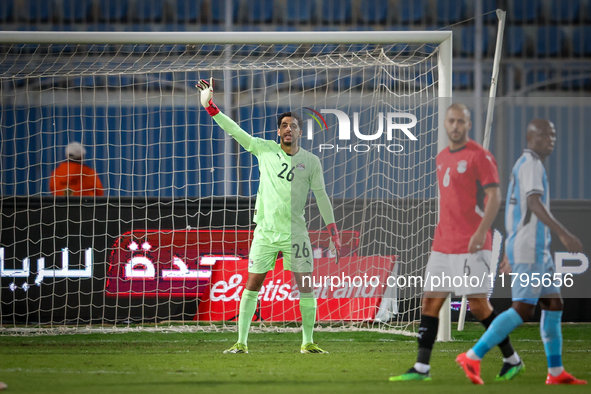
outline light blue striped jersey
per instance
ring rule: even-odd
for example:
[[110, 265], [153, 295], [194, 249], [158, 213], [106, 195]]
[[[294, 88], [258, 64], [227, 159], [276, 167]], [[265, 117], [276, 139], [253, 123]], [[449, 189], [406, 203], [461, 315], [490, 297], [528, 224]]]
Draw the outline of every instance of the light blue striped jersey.
[[539, 194], [542, 203], [549, 212], [550, 208], [549, 187], [546, 171], [543, 164], [538, 155], [531, 150], [526, 149], [513, 167], [506, 201], [505, 222], [507, 234], [506, 245], [506, 250], [510, 264], [521, 263], [544, 263], [544, 255], [549, 255], [549, 247], [551, 240], [550, 229], [538, 219], [536, 215], [528, 208], [527, 197], [533, 194]]

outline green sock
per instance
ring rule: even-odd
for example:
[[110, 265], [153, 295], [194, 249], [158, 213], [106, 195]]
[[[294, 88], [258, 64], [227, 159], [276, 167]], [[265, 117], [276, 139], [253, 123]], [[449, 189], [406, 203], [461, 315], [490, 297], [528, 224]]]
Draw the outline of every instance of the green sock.
[[314, 293], [300, 293], [300, 301], [299, 305], [302, 318], [302, 332], [303, 336], [302, 341], [302, 345], [308, 344], [313, 342], [313, 331], [316, 319], [316, 311], [317, 303], [314, 297]]
[[239, 308], [238, 329], [239, 334], [238, 341], [240, 343], [247, 345], [249, 329], [256, 309], [258, 298], [259, 291], [252, 291], [245, 289], [242, 295]]

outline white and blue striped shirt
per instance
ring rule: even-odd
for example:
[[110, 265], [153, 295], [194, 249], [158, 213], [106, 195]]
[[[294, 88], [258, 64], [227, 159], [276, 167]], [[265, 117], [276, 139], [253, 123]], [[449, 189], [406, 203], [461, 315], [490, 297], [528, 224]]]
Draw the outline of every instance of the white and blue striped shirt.
[[529, 208], [527, 202], [527, 196], [534, 194], [541, 194], [541, 202], [549, 212], [550, 208], [549, 187], [546, 171], [543, 164], [538, 155], [531, 150], [526, 149], [513, 167], [506, 201], [505, 222], [507, 234], [506, 249], [510, 264], [522, 263], [531, 264], [536, 263], [543, 264], [546, 257], [550, 256], [549, 248], [551, 240], [550, 229], [537, 218]]

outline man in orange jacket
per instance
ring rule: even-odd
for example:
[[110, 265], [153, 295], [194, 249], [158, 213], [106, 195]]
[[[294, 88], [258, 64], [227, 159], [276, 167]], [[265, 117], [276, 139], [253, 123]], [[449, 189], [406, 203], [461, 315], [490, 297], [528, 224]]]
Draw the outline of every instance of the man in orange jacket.
[[67, 160], [59, 165], [52, 174], [50, 181], [50, 189], [53, 195], [60, 196], [66, 196], [70, 195], [79, 196], [103, 196], [104, 193], [102, 184], [96, 172], [88, 166], [83, 164], [82, 162], [86, 152], [85, 148], [78, 142], [72, 142], [66, 148], [66, 154]]

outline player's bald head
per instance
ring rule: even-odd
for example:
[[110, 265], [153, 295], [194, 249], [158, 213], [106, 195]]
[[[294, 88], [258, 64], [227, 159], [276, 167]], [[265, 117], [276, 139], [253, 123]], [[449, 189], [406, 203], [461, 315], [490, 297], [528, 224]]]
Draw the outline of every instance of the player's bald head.
[[472, 126], [470, 112], [465, 105], [458, 103], [454, 103], [447, 109], [444, 121], [444, 126], [446, 130], [450, 145], [450, 149], [459, 149], [469, 141], [468, 134]]
[[528, 125], [526, 135], [528, 149], [534, 151], [542, 160], [551, 154], [554, 148], [556, 140], [556, 132], [554, 124], [551, 121], [543, 119], [533, 119]]
[[470, 111], [466, 105], [459, 103], [454, 103], [448, 107], [447, 112], [452, 111], [460, 111], [464, 113], [465, 119], [467, 121], [471, 121], [471, 115]]
[[528, 124], [526, 134], [526, 139], [529, 143], [535, 136], [545, 133], [555, 129], [553, 122], [545, 119], [534, 119]]

